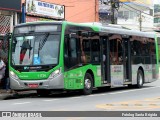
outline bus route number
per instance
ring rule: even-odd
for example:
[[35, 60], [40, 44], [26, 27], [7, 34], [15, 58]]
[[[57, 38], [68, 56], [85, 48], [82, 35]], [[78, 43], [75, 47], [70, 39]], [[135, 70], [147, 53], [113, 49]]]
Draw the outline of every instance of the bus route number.
[[46, 74], [39, 74], [38, 77], [41, 78], [45, 78], [46, 76]]

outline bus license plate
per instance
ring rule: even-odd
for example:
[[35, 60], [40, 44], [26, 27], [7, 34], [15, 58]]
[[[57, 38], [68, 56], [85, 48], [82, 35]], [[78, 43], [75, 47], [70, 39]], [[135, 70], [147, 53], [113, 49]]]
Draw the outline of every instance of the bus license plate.
[[28, 87], [33, 88], [38, 88], [38, 84], [28, 84]]

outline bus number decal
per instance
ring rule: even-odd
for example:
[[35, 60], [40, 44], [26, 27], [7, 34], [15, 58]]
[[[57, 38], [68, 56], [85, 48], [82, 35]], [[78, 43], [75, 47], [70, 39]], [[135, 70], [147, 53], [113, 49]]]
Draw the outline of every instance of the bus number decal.
[[43, 78], [46, 77], [46, 74], [39, 74], [38, 76], [39, 78]]

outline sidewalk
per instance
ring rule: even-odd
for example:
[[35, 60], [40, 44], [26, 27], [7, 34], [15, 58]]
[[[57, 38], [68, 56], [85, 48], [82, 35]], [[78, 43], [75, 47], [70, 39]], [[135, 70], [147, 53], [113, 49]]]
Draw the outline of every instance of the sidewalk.
[[9, 90], [9, 92], [3, 89], [0, 89], [0, 100], [1, 100], [5, 99], [9, 97], [12, 97], [16, 94], [14, 92], [10, 92]]
[[4, 100], [8, 98], [18, 98], [18, 97], [32, 94], [36, 94], [36, 91], [32, 90], [33, 91], [23, 91], [15, 92], [10, 90], [9, 92], [4, 89], [0, 89], [0, 100]]

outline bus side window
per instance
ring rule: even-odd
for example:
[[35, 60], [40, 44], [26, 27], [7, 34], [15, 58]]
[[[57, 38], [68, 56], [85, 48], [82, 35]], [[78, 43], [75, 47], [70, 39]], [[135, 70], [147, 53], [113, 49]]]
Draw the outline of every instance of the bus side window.
[[82, 46], [82, 62], [85, 63], [89, 63], [91, 61], [90, 50], [90, 41], [87, 39], [83, 39]]
[[69, 49], [68, 48], [69, 44], [68, 46], [68, 39], [69, 38], [65, 37], [64, 46], [64, 59], [65, 69], [68, 69], [69, 67], [69, 57], [68, 53]]
[[65, 46], [64, 53], [64, 57], [65, 61], [64, 59], [65, 65], [67, 68], [68, 69], [76, 65], [77, 64], [78, 64], [77, 49], [77, 39], [73, 37], [69, 38], [71, 37], [67, 38], [65, 38]]
[[92, 39], [92, 45], [91, 43], [92, 49], [92, 59], [93, 57], [92, 61], [95, 62], [99, 62], [100, 60], [100, 49], [99, 45], [100, 47], [99, 43], [100, 44], [98, 39], [94, 39], [93, 41]]

